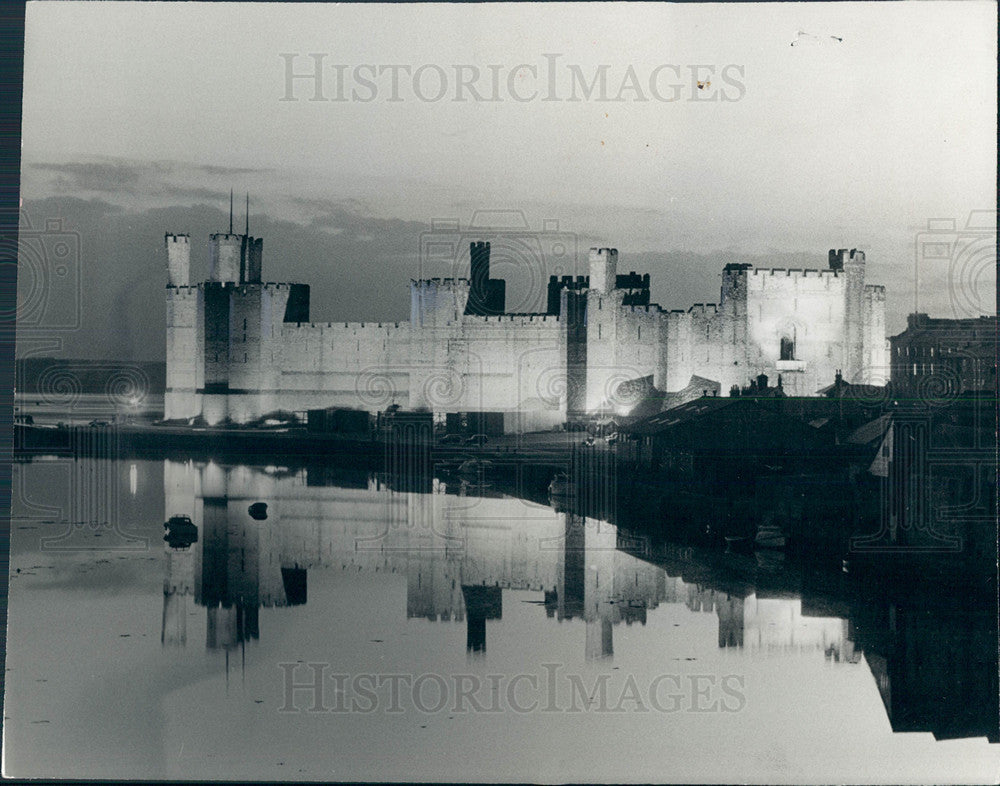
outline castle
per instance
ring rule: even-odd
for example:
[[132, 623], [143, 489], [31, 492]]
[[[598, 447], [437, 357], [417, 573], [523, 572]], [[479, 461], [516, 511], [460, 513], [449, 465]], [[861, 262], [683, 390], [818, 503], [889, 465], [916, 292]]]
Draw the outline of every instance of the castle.
[[471, 243], [468, 278], [433, 278], [410, 281], [411, 309], [409, 322], [310, 323], [308, 284], [262, 282], [262, 240], [232, 231], [228, 233], [211, 234], [209, 280], [191, 284], [189, 235], [166, 233], [167, 289], [165, 420], [203, 418], [208, 424], [249, 422], [279, 410], [297, 412], [333, 406], [379, 412], [391, 406], [436, 412], [501, 412], [506, 432], [534, 431], [603, 414], [624, 415], [657, 396], [678, 402], [707, 393], [722, 396], [762, 374], [779, 379], [786, 394], [810, 396], [832, 383], [838, 370], [846, 381], [882, 385], [888, 376], [883, 287], [867, 284], [863, 251], [831, 250], [826, 270], [760, 269], [734, 262], [724, 266], [719, 304], [695, 304], [686, 310], [666, 310], [650, 302], [649, 275], [618, 274], [618, 251], [610, 248], [590, 248], [588, 276], [549, 278], [545, 313], [507, 313], [504, 281], [490, 277], [490, 242]]

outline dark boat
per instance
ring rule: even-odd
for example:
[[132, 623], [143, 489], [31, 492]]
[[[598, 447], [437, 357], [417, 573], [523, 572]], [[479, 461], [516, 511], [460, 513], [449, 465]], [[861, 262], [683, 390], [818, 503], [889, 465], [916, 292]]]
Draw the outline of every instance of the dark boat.
[[174, 515], [163, 525], [167, 531], [163, 539], [173, 548], [186, 548], [198, 541], [198, 529], [187, 515]]

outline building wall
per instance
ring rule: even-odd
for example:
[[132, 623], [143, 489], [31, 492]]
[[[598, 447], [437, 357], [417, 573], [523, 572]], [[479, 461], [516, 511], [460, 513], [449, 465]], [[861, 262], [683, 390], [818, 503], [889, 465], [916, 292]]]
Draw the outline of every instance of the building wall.
[[953, 395], [964, 391], [991, 390], [996, 386], [997, 352], [997, 316], [966, 319], [941, 319], [918, 313], [909, 315], [907, 330], [889, 339], [890, 349], [891, 380], [895, 393], [906, 396], [927, 395], [934, 397]]

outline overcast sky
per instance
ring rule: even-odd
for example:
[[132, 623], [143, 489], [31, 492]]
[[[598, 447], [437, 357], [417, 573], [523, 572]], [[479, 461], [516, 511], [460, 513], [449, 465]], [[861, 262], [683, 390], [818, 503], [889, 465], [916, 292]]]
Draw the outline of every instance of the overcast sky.
[[[532, 232], [552, 223], [580, 249], [596, 244], [619, 247], [622, 266], [651, 272], [655, 298], [669, 308], [718, 299], [718, 272], [726, 261], [821, 267], [831, 246], [866, 250], [871, 281], [888, 285], [889, 331], [900, 331], [914, 305], [938, 315], [993, 310], [994, 258], [924, 265], [915, 287], [915, 242], [929, 219], [952, 218], [963, 228], [971, 210], [996, 210], [996, 7], [992, 2], [717, 5], [458, 5], [372, 6], [29, 2], [26, 29], [22, 186], [25, 212], [36, 229], [55, 216], [81, 235], [82, 329], [62, 336], [68, 356], [162, 358], [163, 231], [191, 232], [198, 277], [206, 273], [207, 232], [226, 229], [229, 187], [252, 193], [253, 232], [265, 237], [265, 280], [298, 279], [313, 285], [313, 319], [408, 319], [407, 279], [421, 275], [420, 241], [438, 219], [470, 222], [477, 210], [519, 210]], [[287, 80], [287, 62], [297, 74], [313, 71], [313, 53], [322, 55], [322, 101], [315, 101], [313, 79]], [[545, 273], [572, 267], [545, 257]], [[118, 331], [111, 332], [108, 310], [122, 315]], [[21, 331], [21, 353], [37, 335]], [[527, 304], [538, 293], [528, 289], [515, 297]]]

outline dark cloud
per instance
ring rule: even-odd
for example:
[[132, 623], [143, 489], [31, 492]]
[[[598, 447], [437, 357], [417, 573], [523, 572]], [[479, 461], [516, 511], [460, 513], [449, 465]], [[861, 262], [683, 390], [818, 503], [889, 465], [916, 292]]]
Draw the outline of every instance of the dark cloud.
[[137, 164], [121, 161], [102, 162], [34, 163], [29, 165], [31, 169], [56, 173], [56, 183], [62, 191], [80, 191], [87, 192], [136, 194], [140, 185], [152, 175], [160, 176], [170, 170], [163, 165], [154, 163]]
[[190, 168], [212, 176], [234, 176], [256, 174], [265, 174], [275, 171], [271, 168], [255, 168], [233, 167], [214, 165], [195, 165]]
[[161, 196], [190, 199], [201, 199], [206, 200], [214, 204], [224, 204], [228, 199], [230, 193], [226, 190], [221, 190], [209, 188], [189, 186], [164, 185], [155, 191], [155, 195]]
[[216, 189], [189, 184], [193, 181], [224, 177], [244, 177], [248, 175], [262, 175], [274, 171], [266, 168], [249, 168], [212, 165], [182, 164], [170, 161], [135, 162], [124, 159], [109, 159], [94, 161], [53, 163], [49, 162], [37, 162], [26, 164], [29, 172], [48, 173], [51, 177], [45, 188], [45, 192], [75, 195], [97, 193], [106, 195], [139, 196], [146, 198], [164, 197], [173, 198], [222, 200], [228, 196], [228, 189]]

